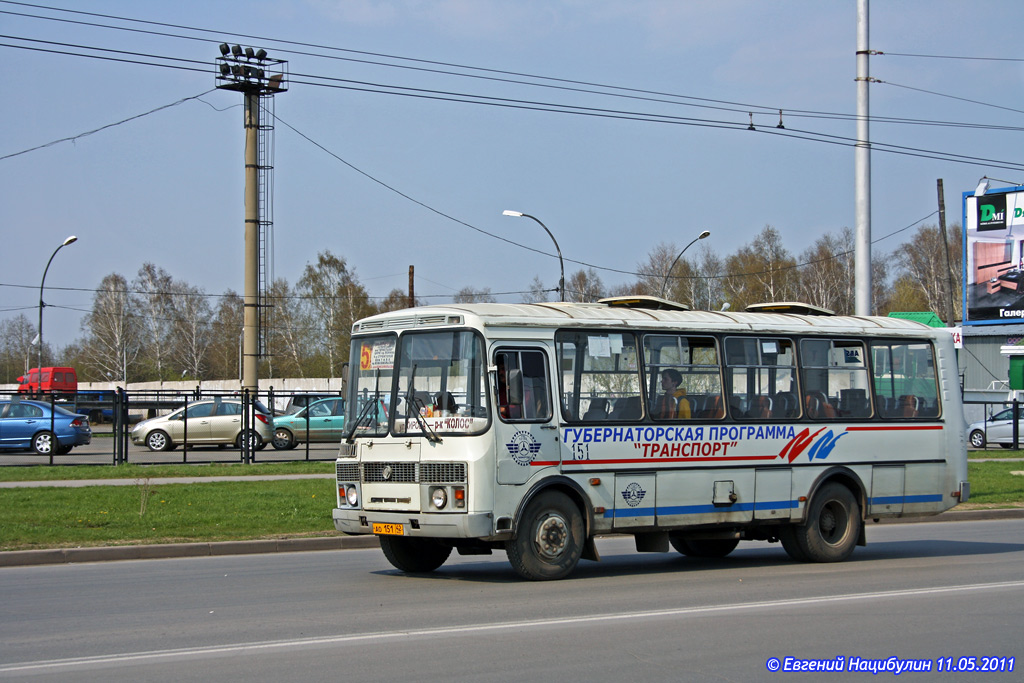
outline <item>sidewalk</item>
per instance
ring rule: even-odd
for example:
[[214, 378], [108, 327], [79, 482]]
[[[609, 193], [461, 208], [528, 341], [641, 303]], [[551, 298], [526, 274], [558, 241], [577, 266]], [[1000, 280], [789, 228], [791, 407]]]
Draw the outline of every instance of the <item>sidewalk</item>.
[[191, 477], [166, 477], [158, 478], [63, 480], [39, 481], [8, 481], [0, 482], [0, 488], [73, 487], [104, 486], [130, 486], [137, 485], [141, 482], [147, 482], [154, 486], [172, 484], [184, 484], [218, 482], [259, 481], [284, 480], [289, 479], [335, 479], [335, 473], [316, 474], [274, 475]]

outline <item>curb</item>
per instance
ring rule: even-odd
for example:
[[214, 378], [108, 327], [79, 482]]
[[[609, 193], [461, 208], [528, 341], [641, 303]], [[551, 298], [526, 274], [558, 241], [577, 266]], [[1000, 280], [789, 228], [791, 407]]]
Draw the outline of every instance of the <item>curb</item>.
[[978, 521], [1018, 519], [1024, 519], [1024, 508], [1001, 508], [999, 509], [965, 510], [952, 510], [932, 516], [901, 518], [886, 518], [879, 520], [878, 524], [945, 522]]
[[[52, 549], [0, 552], [0, 568], [9, 567], [148, 559], [159, 559], [314, 551], [374, 548], [379, 547], [379, 539], [374, 536], [340, 536], [325, 537], [172, 544]], [[950, 511], [933, 516], [906, 518], [888, 518], [880, 520], [877, 524], [923, 523], [1024, 519], [1024, 508]]]
[[0, 567], [7, 567], [148, 559], [160, 559], [310, 551], [372, 548], [379, 547], [379, 540], [373, 536], [339, 536], [327, 537], [171, 544], [50, 549], [0, 552]]

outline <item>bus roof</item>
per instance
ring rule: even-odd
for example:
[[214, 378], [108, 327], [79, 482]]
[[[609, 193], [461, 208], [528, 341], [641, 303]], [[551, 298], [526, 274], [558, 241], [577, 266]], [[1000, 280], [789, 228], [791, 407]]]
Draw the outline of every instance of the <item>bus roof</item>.
[[737, 331], [792, 334], [813, 333], [849, 334], [880, 336], [891, 335], [938, 336], [944, 332], [912, 320], [875, 316], [844, 316], [779, 312], [752, 312], [677, 310], [592, 303], [543, 302], [534, 304], [488, 303], [433, 305], [382, 313], [360, 320], [353, 325], [352, 333], [465, 325], [484, 327], [580, 327], [618, 329], [685, 329], [689, 331]]

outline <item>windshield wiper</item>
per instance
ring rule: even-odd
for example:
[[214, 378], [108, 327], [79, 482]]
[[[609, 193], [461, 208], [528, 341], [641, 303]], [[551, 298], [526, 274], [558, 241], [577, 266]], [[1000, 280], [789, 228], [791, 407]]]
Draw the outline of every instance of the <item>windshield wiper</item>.
[[344, 439], [345, 443], [350, 444], [354, 443], [354, 434], [358, 428], [368, 416], [371, 407], [375, 407], [380, 402], [379, 381], [379, 369], [375, 383], [375, 391], [373, 400], [366, 402], [356, 419], [349, 428]]
[[[442, 439], [426, 421], [421, 414], [421, 409], [425, 409], [425, 404], [416, 394], [414, 387], [414, 379], [417, 366], [413, 365], [410, 376], [406, 416], [407, 423], [410, 410], [411, 410], [421, 430], [430, 442], [435, 443], [442, 443]], [[406, 429], [408, 432], [408, 427], [406, 424]]]

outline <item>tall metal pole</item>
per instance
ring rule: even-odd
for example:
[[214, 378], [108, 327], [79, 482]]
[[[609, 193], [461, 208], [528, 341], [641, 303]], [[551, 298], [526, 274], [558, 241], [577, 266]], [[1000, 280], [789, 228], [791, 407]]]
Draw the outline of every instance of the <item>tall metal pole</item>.
[[711, 234], [709, 230], [704, 230], [681, 250], [675, 258], [665, 275], [661, 292], [661, 297], [664, 298], [666, 294], [667, 284], [672, 271], [679, 260], [688, 248], [693, 245], [697, 241], [706, 238]]
[[245, 110], [244, 114], [245, 140], [245, 184], [244, 277], [243, 354], [243, 367], [242, 390], [248, 390], [254, 393], [258, 391], [259, 330], [259, 216], [258, 193], [258, 157], [259, 95], [256, 90], [244, 92]]
[[857, 142], [855, 150], [855, 212], [856, 230], [855, 253], [855, 314], [860, 315], [870, 315], [872, 310], [870, 179], [869, 104], [869, 0], [857, 0], [857, 50], [856, 54], [857, 76]]
[[51, 264], [58, 251], [62, 248], [76, 241], [77, 237], [72, 235], [68, 237], [54, 250], [49, 259], [43, 273], [40, 288], [39, 308], [38, 337], [37, 393], [42, 394], [43, 340], [43, 309], [45, 306], [43, 295], [46, 277]]
[[244, 397], [246, 389], [254, 395], [258, 390], [258, 375], [260, 352], [260, 234], [261, 230], [260, 201], [260, 97], [287, 91], [286, 62], [269, 58], [265, 50], [223, 43], [219, 47], [221, 55], [217, 60], [215, 81], [217, 88], [238, 91], [244, 95], [245, 163], [244, 220], [244, 267], [243, 324], [240, 354], [240, 381]]
[[509, 210], [505, 210], [502, 215], [517, 217], [526, 217], [532, 219], [542, 227], [552, 240], [554, 244], [560, 264], [559, 301], [564, 302], [565, 298], [564, 263], [562, 255], [557, 241], [552, 233], [544, 223], [534, 216], [521, 212]]

